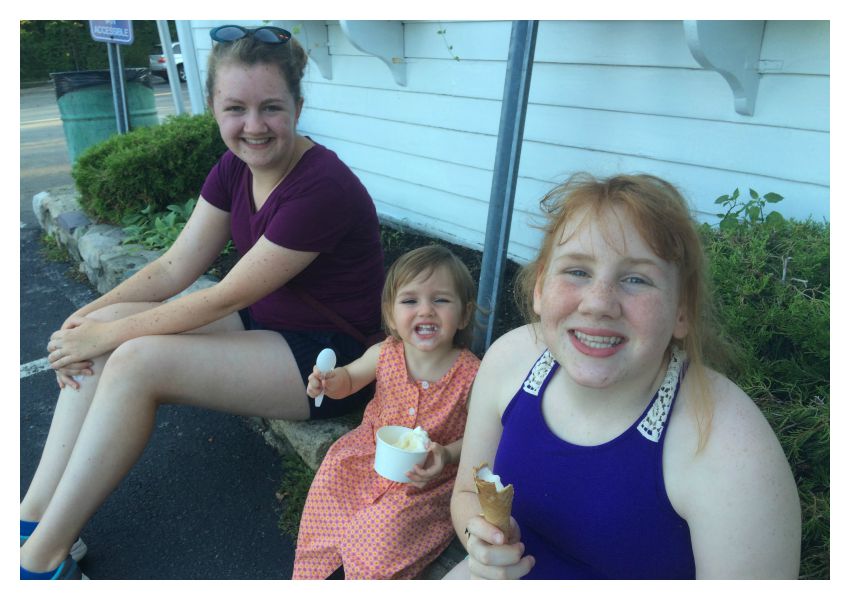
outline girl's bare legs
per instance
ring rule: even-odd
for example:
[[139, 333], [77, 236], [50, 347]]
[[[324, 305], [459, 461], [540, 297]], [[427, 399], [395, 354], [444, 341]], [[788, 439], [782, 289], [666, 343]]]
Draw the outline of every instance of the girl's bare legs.
[[86, 522], [123, 478], [140, 456], [152, 431], [157, 407], [164, 403], [186, 404], [237, 414], [289, 419], [307, 419], [309, 412], [303, 384], [288, 346], [278, 333], [258, 331], [244, 332], [235, 314], [232, 329], [224, 332], [143, 337], [127, 342], [114, 351], [103, 368], [93, 399], [66, 466], [36, 530], [21, 550], [21, 565], [32, 571], [52, 570], [66, 557], [71, 545]]
[[[79, 391], [67, 386], [60, 391], [46, 442], [38, 466], [20, 507], [20, 519], [39, 522], [64, 471], [95, 392], [108, 355], [94, 358], [92, 367], [93, 375], [82, 378]], [[92, 313], [89, 317], [96, 320], [110, 321], [146, 310], [155, 305], [150, 303], [124, 303], [110, 306]]]

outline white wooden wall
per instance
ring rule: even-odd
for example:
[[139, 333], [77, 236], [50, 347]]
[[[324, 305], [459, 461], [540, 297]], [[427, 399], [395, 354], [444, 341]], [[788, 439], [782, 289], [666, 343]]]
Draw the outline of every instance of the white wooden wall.
[[[533, 255], [540, 236], [529, 224], [537, 214], [537, 203], [546, 191], [578, 170], [603, 176], [621, 172], [648, 172], [669, 180], [681, 189], [701, 219], [716, 222], [714, 199], [737, 188], [780, 193], [786, 199], [775, 207], [787, 217], [829, 219], [829, 22], [767, 21], [761, 52], [761, 78], [753, 117], [735, 113], [731, 89], [719, 74], [702, 68], [688, 50], [682, 21], [542, 21], [539, 25], [509, 253], [522, 263]], [[325, 79], [311, 60], [304, 81], [305, 104], [299, 130], [337, 152], [356, 173], [373, 196], [381, 216], [477, 249], [483, 245], [511, 27], [510, 22], [406, 22], [403, 27], [406, 86], [398, 86], [385, 63], [354, 48], [337, 21], [326, 21], [332, 70], [331, 79]], [[191, 24], [202, 70], [210, 47], [207, 31], [218, 22], [195, 21]], [[298, 29], [296, 22], [274, 21], [288, 29]]]

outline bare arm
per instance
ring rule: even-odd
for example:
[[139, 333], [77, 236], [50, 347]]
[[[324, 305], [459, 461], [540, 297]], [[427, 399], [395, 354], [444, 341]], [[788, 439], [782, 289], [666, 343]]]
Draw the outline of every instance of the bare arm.
[[[279, 246], [262, 237], [254, 246], [233, 268], [222, 281], [210, 288], [204, 289], [138, 314], [110, 322], [97, 322], [83, 319], [70, 324], [73, 328], [53, 333], [62, 349], [60, 357], [51, 356], [52, 366], [56, 368], [102, 354], [133, 338], [148, 335], [181, 333], [205, 325], [252, 304], [282, 286], [315, 259], [317, 253], [293, 251]], [[215, 253], [206, 249], [209, 232], [203, 229], [204, 225], [225, 223], [226, 213], [205, 203], [197, 220], [197, 210], [172, 249], [156, 262], [159, 270], [147, 298], [152, 299], [164, 293], [184, 288], [205, 269], [224, 244], [215, 245]], [[113, 301], [123, 300], [126, 295], [138, 299], [146, 294], [142, 292], [147, 276], [142, 270], [118, 295], [112, 295]], [[219, 228], [213, 228], [217, 241], [226, 240]]]
[[382, 342], [368, 348], [364, 355], [347, 365], [336, 368], [328, 374], [321, 374], [315, 366], [313, 372], [308, 378], [307, 394], [314, 399], [323, 389], [329, 398], [338, 399], [344, 398], [358, 391], [375, 380], [378, 359]]
[[[492, 466], [502, 433], [501, 414], [536, 356], [536, 348], [527, 326], [508, 333], [494, 343], [483, 359], [473, 386], [458, 472], [451, 501], [452, 520], [458, 536], [470, 555], [470, 571], [474, 577], [491, 578], [517, 578], [527, 574], [533, 564], [533, 557], [523, 556], [524, 548], [520, 541], [520, 532], [514, 520], [514, 528], [507, 540], [499, 529], [488, 523], [480, 516], [481, 510], [472, 476], [473, 468], [486, 461]], [[516, 357], [533, 356], [526, 365]]]
[[132, 276], [95, 300], [78, 310], [72, 316], [83, 317], [97, 309], [121, 302], [160, 302], [175, 295], [187, 287], [206, 271], [222, 250], [230, 237], [230, 214], [213, 206], [201, 197], [186, 225], [172, 246], [161, 256], [144, 267]]
[[797, 578], [799, 573], [801, 529], [801, 519], [799, 499], [792, 473], [776, 436], [755, 404], [736, 386], [717, 374], [713, 385], [717, 399], [710, 437], [704, 450], [693, 459], [686, 480], [690, 493], [682, 510], [690, 528], [697, 577], [703, 579], [760, 579]]

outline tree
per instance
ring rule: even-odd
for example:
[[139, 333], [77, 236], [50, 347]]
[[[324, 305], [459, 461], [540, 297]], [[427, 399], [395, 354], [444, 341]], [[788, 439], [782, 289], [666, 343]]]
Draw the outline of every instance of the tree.
[[[20, 28], [21, 81], [46, 81], [55, 72], [105, 69], [109, 68], [106, 44], [91, 39], [88, 21], [33, 20], [29, 21], [21, 20]], [[155, 21], [133, 20], [134, 44], [120, 47], [124, 67], [148, 67], [148, 55], [153, 45], [160, 43]]]

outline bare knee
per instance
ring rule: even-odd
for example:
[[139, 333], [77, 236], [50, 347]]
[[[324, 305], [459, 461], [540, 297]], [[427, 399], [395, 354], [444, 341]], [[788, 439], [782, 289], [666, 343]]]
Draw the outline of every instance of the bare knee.
[[153, 392], [157, 381], [163, 374], [158, 368], [158, 362], [162, 359], [157, 350], [156, 336], [133, 338], [114, 349], [106, 361], [100, 381], [99, 388], [112, 390], [130, 388], [137, 394], [146, 395]]

